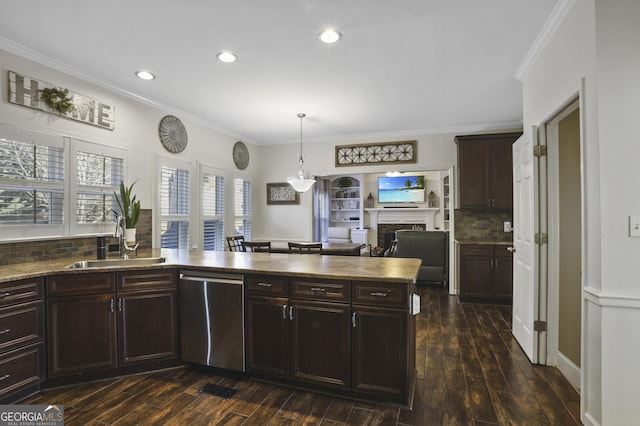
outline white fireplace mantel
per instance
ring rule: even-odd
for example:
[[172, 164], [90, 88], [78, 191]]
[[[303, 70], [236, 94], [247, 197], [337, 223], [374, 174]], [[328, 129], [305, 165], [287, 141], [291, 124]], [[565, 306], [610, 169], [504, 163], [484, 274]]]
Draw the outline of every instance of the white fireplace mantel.
[[364, 210], [369, 214], [370, 219], [369, 223], [371, 228], [377, 230], [377, 224], [399, 224], [403, 223], [420, 224], [425, 224], [425, 230], [431, 230], [435, 229], [435, 213], [441, 210], [438, 208], [369, 208]]

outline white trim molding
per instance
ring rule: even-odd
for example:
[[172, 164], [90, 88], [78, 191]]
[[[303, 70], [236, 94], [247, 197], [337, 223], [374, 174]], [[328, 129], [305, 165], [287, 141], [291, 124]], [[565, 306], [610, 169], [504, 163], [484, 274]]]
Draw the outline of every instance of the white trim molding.
[[531, 66], [536, 60], [542, 51], [549, 42], [551, 38], [556, 31], [575, 2], [575, 0], [560, 0], [555, 7], [529, 51], [515, 74], [515, 78], [522, 82], [525, 78]]
[[640, 309], [640, 295], [634, 296], [604, 292], [592, 287], [585, 287], [583, 292], [584, 299], [599, 306], [606, 307], [625, 308]]

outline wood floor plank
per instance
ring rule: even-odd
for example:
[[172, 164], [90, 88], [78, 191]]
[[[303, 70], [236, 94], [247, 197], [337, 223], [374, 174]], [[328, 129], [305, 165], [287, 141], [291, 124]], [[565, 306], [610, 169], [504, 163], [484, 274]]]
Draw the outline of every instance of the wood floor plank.
[[309, 392], [296, 390], [290, 398], [285, 403], [282, 407], [278, 415], [295, 421], [299, 424], [307, 424], [311, 422], [320, 422], [328, 410], [329, 406], [331, 402], [331, 398], [323, 395], [314, 394]]
[[355, 403], [354, 401], [343, 399], [332, 399], [330, 406], [325, 416], [325, 419], [337, 422], [344, 423], [348, 420], [350, 414], [354, 407]]
[[483, 377], [471, 376], [466, 378], [469, 391], [470, 401], [471, 407], [473, 414], [474, 421], [493, 423], [498, 423], [498, 419], [493, 404], [489, 390]]

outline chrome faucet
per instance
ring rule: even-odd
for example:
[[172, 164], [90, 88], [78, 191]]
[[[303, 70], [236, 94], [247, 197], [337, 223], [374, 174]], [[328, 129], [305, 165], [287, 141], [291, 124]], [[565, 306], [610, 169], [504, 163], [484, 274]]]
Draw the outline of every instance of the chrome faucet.
[[119, 238], [119, 256], [124, 259], [128, 259], [129, 255], [128, 253], [137, 250], [139, 244], [137, 243], [132, 247], [128, 247], [125, 237], [126, 221], [124, 216], [118, 216], [116, 220], [116, 226], [115, 231], [113, 236], [116, 238]]

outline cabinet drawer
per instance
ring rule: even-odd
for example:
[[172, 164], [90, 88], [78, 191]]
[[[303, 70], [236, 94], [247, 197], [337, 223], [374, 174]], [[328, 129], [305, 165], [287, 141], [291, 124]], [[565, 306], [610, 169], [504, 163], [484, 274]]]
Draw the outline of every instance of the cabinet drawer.
[[40, 300], [11, 306], [0, 309], [0, 351], [4, 351], [36, 342], [44, 338], [44, 301]]
[[404, 284], [377, 282], [364, 282], [352, 281], [352, 303], [357, 304], [376, 305], [383, 306], [408, 308], [408, 284]]
[[40, 277], [41, 278], [27, 279], [8, 282], [0, 284], [0, 307], [12, 304], [24, 302], [43, 298], [44, 294], [44, 278]]
[[0, 356], [0, 399], [7, 395], [24, 387], [38, 383], [43, 381], [45, 377], [44, 360], [44, 345], [43, 343], [6, 353]]
[[338, 301], [349, 302], [349, 281], [344, 280], [314, 279], [293, 279], [291, 289], [292, 290], [291, 297], [306, 299]]
[[460, 254], [463, 256], [493, 256], [493, 245], [462, 245], [460, 249]]
[[160, 269], [158, 270], [145, 270], [126, 272], [119, 272], [117, 275], [117, 285], [118, 291], [127, 291], [151, 289], [177, 289], [177, 271], [172, 269]]
[[250, 276], [252, 275], [246, 277], [245, 285], [247, 293], [275, 296], [288, 296], [288, 280], [286, 277], [270, 276]]
[[115, 274], [110, 272], [103, 272], [101, 273], [82, 273], [63, 275], [55, 275], [47, 277], [47, 292], [48, 296], [60, 296], [84, 294], [91, 294], [115, 292]]

